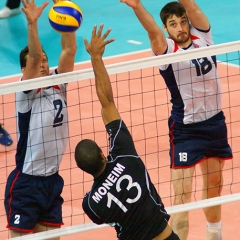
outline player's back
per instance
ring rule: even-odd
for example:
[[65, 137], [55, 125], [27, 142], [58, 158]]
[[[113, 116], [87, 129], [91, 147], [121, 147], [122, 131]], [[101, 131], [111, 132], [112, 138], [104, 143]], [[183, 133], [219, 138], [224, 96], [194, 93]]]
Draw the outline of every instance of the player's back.
[[166, 226], [169, 216], [165, 211], [164, 207], [158, 194], [150, 179], [142, 160], [138, 157], [130, 156], [121, 156], [113, 161], [109, 161], [105, 170], [104, 173], [94, 180], [94, 183], [91, 191], [85, 196], [83, 204], [84, 211], [88, 214], [93, 221], [99, 224], [103, 223], [107, 223], [115, 227], [119, 239], [144, 240], [151, 239], [158, 235]]

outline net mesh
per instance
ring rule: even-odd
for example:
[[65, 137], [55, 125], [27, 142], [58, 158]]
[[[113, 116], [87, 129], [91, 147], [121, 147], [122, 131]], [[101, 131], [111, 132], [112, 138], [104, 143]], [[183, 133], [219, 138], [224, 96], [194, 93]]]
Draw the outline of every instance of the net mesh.
[[[183, 53], [170, 54], [165, 56], [141, 58], [135, 60], [106, 65], [111, 79], [116, 104], [121, 116], [127, 124], [132, 135], [138, 152], [145, 164], [153, 182], [170, 214], [182, 211], [186, 211], [224, 203], [229, 203], [240, 199], [240, 181], [239, 172], [240, 164], [238, 160], [239, 156], [240, 126], [239, 103], [240, 85], [239, 81], [240, 69], [240, 41], [217, 45], [210, 47], [191, 50]], [[225, 114], [228, 131], [229, 142], [232, 148], [234, 157], [233, 161], [227, 161], [223, 171], [224, 183], [222, 196], [214, 199], [201, 201], [202, 187], [202, 179], [200, 170], [197, 166], [194, 176], [192, 203], [181, 206], [173, 206], [173, 198], [174, 194], [172, 189], [169, 162], [169, 145], [167, 121], [171, 110], [170, 96], [163, 80], [159, 74], [158, 65], [199, 58], [213, 55], [217, 55], [218, 65], [223, 91], [223, 110]], [[69, 139], [67, 148], [64, 155], [60, 169], [60, 173], [65, 183], [63, 194], [64, 201], [63, 208], [63, 220], [65, 224], [62, 229], [53, 231], [53, 235], [46, 233], [36, 234], [33, 239], [47, 239], [53, 236], [60, 236], [105, 227], [92, 224], [81, 208], [82, 199], [87, 191], [91, 188], [93, 178], [79, 170], [76, 166], [74, 158], [74, 150], [76, 145], [81, 139], [88, 138], [95, 140], [106, 155], [108, 151], [107, 137], [100, 113], [100, 104], [95, 93], [94, 76], [91, 68], [69, 73], [21, 82], [11, 81], [3, 78], [0, 88], [0, 107], [1, 117], [0, 121], [9, 132], [14, 141], [13, 145], [9, 147], [1, 146], [0, 177], [0, 209], [0, 223], [0, 239], [11, 238], [5, 227], [6, 217], [3, 202], [4, 191], [7, 177], [14, 168], [15, 164], [15, 152], [17, 140], [15, 105], [15, 92], [21, 91], [69, 82], [67, 91], [68, 101], [69, 123]], [[31, 239], [31, 236], [25, 236], [24, 239]]]

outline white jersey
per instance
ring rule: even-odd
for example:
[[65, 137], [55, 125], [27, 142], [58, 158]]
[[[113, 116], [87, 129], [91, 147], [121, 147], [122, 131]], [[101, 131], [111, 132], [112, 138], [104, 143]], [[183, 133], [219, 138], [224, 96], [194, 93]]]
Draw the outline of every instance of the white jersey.
[[[220, 80], [217, 71], [217, 67], [216, 56], [210, 56], [171, 64], [159, 66], [160, 73], [163, 77], [168, 88], [171, 94], [171, 101], [173, 105], [171, 115], [174, 121], [180, 122], [185, 124], [189, 124], [203, 121], [208, 119], [220, 112], [222, 108], [221, 92], [222, 93]], [[173, 40], [167, 39], [168, 47], [165, 54], [184, 51], [186, 50], [213, 45], [211, 30], [207, 31], [201, 31], [191, 26], [190, 30], [192, 43], [187, 49], [180, 49]]]
[[17, 168], [26, 174], [38, 176], [48, 176], [57, 172], [67, 145], [68, 137], [68, 116], [66, 102], [66, 84], [57, 85], [46, 88], [41, 88], [23, 92], [16, 93], [16, 109], [17, 113], [18, 141], [16, 159]]

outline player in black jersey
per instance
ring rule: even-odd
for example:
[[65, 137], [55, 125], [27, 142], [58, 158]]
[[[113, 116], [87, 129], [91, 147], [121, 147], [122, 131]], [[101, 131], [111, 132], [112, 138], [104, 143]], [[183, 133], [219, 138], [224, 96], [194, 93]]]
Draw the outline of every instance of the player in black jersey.
[[102, 107], [102, 118], [109, 136], [110, 149], [107, 159], [102, 151], [94, 141], [87, 139], [80, 141], [76, 147], [75, 152], [75, 157], [78, 167], [94, 177], [94, 182], [91, 189], [84, 198], [82, 206], [85, 212], [94, 223], [99, 224], [107, 223], [116, 229], [118, 239], [131, 240], [161, 240], [166, 239], [171, 240], [175, 240], [179, 239], [168, 224], [169, 216], [166, 211], [160, 197], [151, 181], [148, 173], [141, 159], [137, 153], [131, 136], [125, 124], [121, 118], [115, 105], [110, 80], [102, 59], [106, 43], [111, 43], [115, 39], [105, 40], [111, 30], [109, 29], [102, 35], [103, 24], [97, 32], [97, 26], [94, 26], [90, 43], [84, 38], [86, 49], [90, 55], [95, 76], [96, 91]]

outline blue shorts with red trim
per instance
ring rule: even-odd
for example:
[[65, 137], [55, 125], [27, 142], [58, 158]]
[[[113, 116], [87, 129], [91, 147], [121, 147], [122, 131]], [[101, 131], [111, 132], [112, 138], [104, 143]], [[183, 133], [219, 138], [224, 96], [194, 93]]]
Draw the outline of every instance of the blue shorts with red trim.
[[222, 111], [217, 114], [211, 118], [205, 121], [197, 123], [189, 124], [185, 124], [173, 121], [173, 120], [170, 116], [168, 123], [169, 128], [170, 148], [170, 168], [186, 168], [191, 167], [195, 165], [201, 161], [209, 157], [218, 157], [222, 160], [232, 159], [232, 152], [231, 148], [228, 143], [227, 133], [227, 129], [225, 121], [225, 117]]
[[11, 172], [8, 178], [5, 193], [5, 198], [4, 203], [7, 217], [8, 227], [9, 229], [24, 232], [32, 232], [34, 229], [37, 223], [45, 224], [46, 225], [59, 227], [59, 226], [63, 225], [62, 218], [62, 209], [63, 199], [61, 195], [64, 183], [62, 177], [57, 173], [47, 177], [33, 176], [21, 173], [22, 172], [16, 169]]

